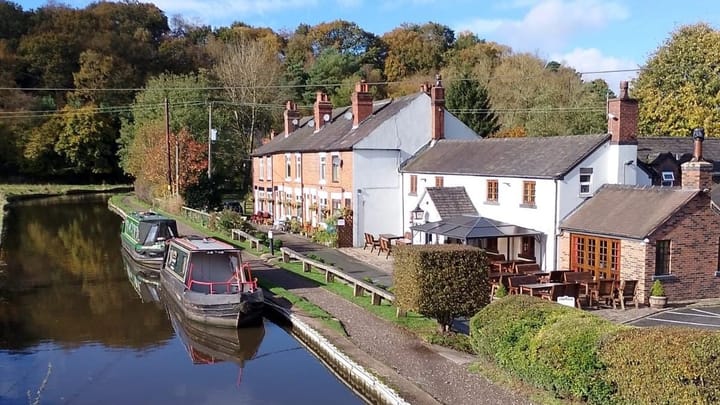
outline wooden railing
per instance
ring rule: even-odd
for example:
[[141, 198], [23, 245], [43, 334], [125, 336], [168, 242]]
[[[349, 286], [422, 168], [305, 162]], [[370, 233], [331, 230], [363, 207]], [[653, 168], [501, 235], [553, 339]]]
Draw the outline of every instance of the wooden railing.
[[337, 278], [348, 284], [353, 286], [354, 296], [361, 296], [366, 292], [371, 293], [371, 301], [373, 305], [380, 305], [383, 299], [391, 303], [395, 301], [395, 296], [386, 290], [364, 281], [356, 279], [336, 267], [317, 261], [286, 247], [281, 247], [280, 251], [282, 255], [283, 262], [288, 263], [292, 260], [301, 262], [303, 267], [303, 272], [309, 272], [314, 268], [324, 273], [326, 282], [330, 282]]
[[183, 206], [181, 209], [182, 216], [187, 218], [193, 222], [200, 224], [205, 227], [207, 226], [211, 218], [211, 214], [201, 211], [187, 207]]
[[260, 239], [246, 232], [239, 229], [231, 229], [231, 237], [233, 240], [244, 241], [249, 241], [251, 249], [253, 248], [260, 252], [261, 248], [261, 243]]

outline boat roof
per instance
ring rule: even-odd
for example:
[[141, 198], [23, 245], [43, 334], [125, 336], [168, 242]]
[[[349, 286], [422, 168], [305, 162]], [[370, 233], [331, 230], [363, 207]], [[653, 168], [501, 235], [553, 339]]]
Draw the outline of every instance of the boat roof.
[[239, 251], [240, 249], [227, 243], [210, 237], [192, 236], [185, 236], [187, 237], [176, 238], [172, 239], [170, 243], [175, 243], [191, 251], [209, 251], [228, 250]]
[[142, 212], [132, 212], [127, 218], [133, 219], [139, 222], [175, 222], [175, 220], [156, 213], [151, 211], [146, 211]]

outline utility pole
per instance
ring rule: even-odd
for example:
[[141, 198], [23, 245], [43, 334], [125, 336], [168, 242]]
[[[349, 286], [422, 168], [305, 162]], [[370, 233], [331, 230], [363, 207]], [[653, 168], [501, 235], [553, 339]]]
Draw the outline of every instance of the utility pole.
[[212, 178], [211, 177], [211, 155], [212, 133], [212, 102], [209, 103], [208, 116], [208, 174], [208, 179]]
[[168, 192], [172, 193], [172, 187], [173, 183], [172, 176], [171, 153], [170, 142], [170, 128], [169, 105], [168, 99], [166, 96], [164, 100], [165, 118], [166, 146], [167, 158], [167, 172], [168, 188]]
[[180, 150], [179, 143], [180, 142], [176, 141], [175, 146], [175, 157], [176, 155], [175, 162], [175, 194], [179, 196], [179, 162]]

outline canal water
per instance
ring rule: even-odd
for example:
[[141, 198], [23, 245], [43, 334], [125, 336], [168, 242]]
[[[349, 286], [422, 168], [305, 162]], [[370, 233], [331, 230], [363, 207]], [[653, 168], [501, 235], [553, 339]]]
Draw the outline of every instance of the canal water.
[[171, 308], [166, 308], [155, 286], [137, 277], [131, 262], [124, 261], [119, 234], [121, 219], [107, 209], [107, 196], [37, 199], [14, 204], [4, 219], [5, 230], [0, 248], [0, 404], [116, 404], [225, 404], [363, 404], [362, 400], [283, 328], [266, 319], [259, 327], [237, 330], [207, 329], [201, 325], [185, 321]]

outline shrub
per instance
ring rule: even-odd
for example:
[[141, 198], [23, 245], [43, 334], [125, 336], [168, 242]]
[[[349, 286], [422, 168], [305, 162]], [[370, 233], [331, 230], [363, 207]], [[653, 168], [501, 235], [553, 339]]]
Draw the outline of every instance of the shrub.
[[461, 351], [467, 353], [474, 354], [474, 352], [469, 336], [460, 333], [450, 332], [436, 332], [431, 334], [427, 337], [427, 341], [432, 344], [436, 344], [444, 347], [448, 347], [458, 351]]
[[278, 251], [283, 245], [283, 241], [279, 239], [273, 239], [273, 242], [274, 250]]
[[660, 297], [664, 297], [665, 295], [664, 287], [661, 281], [659, 280], [655, 280], [651, 288], [650, 296]]
[[608, 383], [616, 386], [616, 391], [608, 403], [702, 404], [718, 403], [720, 399], [720, 334], [714, 332], [680, 328], [644, 328], [626, 330], [609, 339], [602, 347], [601, 359], [608, 369], [603, 376]]
[[508, 294], [507, 288], [502, 284], [500, 284], [496, 290], [495, 293], [495, 297], [498, 298], [506, 297]]
[[395, 251], [394, 268], [396, 304], [401, 309], [415, 311], [434, 318], [446, 330], [454, 318], [461, 316], [470, 316], [489, 303], [489, 284], [487, 276], [488, 265], [484, 254], [480, 249], [462, 245], [420, 245], [398, 247]]
[[602, 341], [622, 327], [588, 313], [532, 297], [516, 295], [494, 302], [476, 314], [470, 321], [471, 342], [476, 351], [494, 360], [497, 364], [530, 383], [553, 392], [558, 396], [585, 399], [607, 398], [613, 390], [613, 385], [602, 379], [604, 368], [598, 353]]
[[214, 215], [215, 219], [213, 223], [215, 230], [230, 232], [231, 229], [243, 229], [246, 223], [247, 222], [242, 219], [242, 215], [237, 212], [229, 210], [224, 210]]

